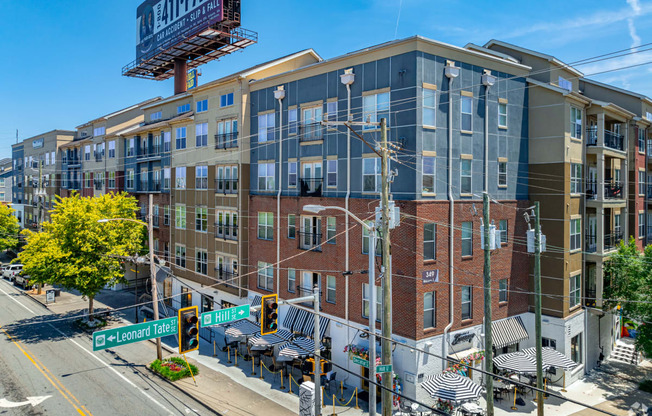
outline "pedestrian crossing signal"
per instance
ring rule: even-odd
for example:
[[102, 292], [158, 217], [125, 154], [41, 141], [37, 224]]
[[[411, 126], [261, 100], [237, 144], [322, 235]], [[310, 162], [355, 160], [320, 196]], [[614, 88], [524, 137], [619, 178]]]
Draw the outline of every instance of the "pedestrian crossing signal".
[[190, 306], [179, 310], [178, 314], [179, 334], [179, 353], [184, 354], [191, 351], [197, 350], [199, 347], [198, 320], [198, 306]]
[[262, 297], [261, 306], [261, 335], [272, 334], [277, 332], [278, 328], [278, 315], [277, 311], [278, 307], [278, 294], [273, 294], [271, 295], [266, 295]]

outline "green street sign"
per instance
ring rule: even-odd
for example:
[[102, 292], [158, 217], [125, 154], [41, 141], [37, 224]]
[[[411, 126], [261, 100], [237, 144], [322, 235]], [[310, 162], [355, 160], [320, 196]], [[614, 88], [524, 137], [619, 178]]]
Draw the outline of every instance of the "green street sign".
[[219, 310], [206, 312], [201, 314], [200, 319], [201, 326], [204, 327], [222, 324], [250, 317], [250, 305], [245, 304], [238, 306]]
[[384, 365], [380, 365], [376, 366], [376, 372], [379, 373], [387, 373], [392, 372], [392, 365], [390, 364], [386, 364]]
[[93, 333], [93, 351], [97, 351], [105, 349], [150, 339], [178, 334], [178, 317], [168, 318], [135, 324], [127, 326], [97, 331]]
[[369, 364], [368, 360], [365, 360], [361, 358], [354, 355], [353, 354], [352, 359], [353, 363], [356, 364], [360, 365], [366, 368], [369, 368]]

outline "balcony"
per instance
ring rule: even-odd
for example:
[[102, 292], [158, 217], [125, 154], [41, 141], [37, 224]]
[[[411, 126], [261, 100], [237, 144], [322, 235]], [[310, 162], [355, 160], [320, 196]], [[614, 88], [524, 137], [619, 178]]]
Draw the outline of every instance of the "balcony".
[[304, 196], [321, 197], [322, 195], [322, 190], [323, 178], [301, 178], [300, 196]]
[[604, 251], [614, 250], [623, 238], [623, 235], [621, 231], [617, 231], [612, 234], [609, 234], [605, 235], [604, 240]]
[[81, 159], [78, 157], [68, 157], [67, 159], [67, 163], [68, 167], [72, 168], [77, 167], [81, 167]]
[[300, 141], [303, 142], [314, 141], [322, 139], [322, 126], [320, 122], [315, 123], [301, 124], [299, 127]]
[[[606, 182], [604, 186], [604, 199], [622, 199], [624, 198], [623, 194], [624, 184], [623, 182], [618, 182], [613, 181], [609, 182]], [[598, 196], [597, 191], [597, 181], [586, 181], [586, 198], [590, 200], [596, 200]]]
[[228, 240], [232, 240], [237, 241], [238, 237], [238, 225], [227, 225], [215, 223], [215, 238], [218, 238]]
[[597, 250], [597, 242], [596, 235], [588, 234], [585, 235], [586, 252], [591, 253], [595, 253]]
[[647, 197], [648, 199], [652, 199], [652, 185], [648, 184], [647, 187]]
[[298, 232], [299, 236], [299, 248], [304, 250], [308, 250], [322, 252], [321, 243], [321, 233], [314, 233], [301, 231]]
[[102, 151], [95, 151], [94, 153], [94, 157], [96, 162], [100, 162], [102, 161], [104, 156], [104, 152]]
[[221, 280], [224, 280], [231, 281], [238, 277], [238, 276], [237, 272], [229, 271], [226, 270], [221, 267], [216, 267], [215, 269], [217, 273], [217, 278]]
[[[604, 146], [615, 150], [624, 151], [624, 136], [620, 134], [608, 130], [604, 130]], [[598, 130], [597, 126], [587, 127], [587, 146], [597, 146]]]
[[238, 192], [238, 179], [215, 179], [215, 185], [216, 193], [233, 194]]
[[160, 159], [162, 155], [162, 150], [161, 146], [148, 146], [144, 148], [139, 148], [136, 156], [137, 160], [144, 159]]
[[588, 307], [592, 307], [596, 306], [596, 290], [593, 286], [593, 288], [588, 288], [585, 290], [585, 294], [584, 305]]
[[215, 143], [216, 141], [215, 149], [222, 149], [237, 148], [238, 146], [237, 140], [238, 136], [238, 132], [230, 132], [232, 133], [215, 134]]

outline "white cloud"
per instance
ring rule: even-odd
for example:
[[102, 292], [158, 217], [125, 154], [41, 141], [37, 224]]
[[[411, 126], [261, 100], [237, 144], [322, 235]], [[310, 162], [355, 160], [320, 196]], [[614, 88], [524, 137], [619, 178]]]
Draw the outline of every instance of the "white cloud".
[[637, 15], [641, 12], [641, 8], [638, 0], [626, 0], [636, 15]]
[[632, 42], [631, 47], [634, 50], [638, 49], [636, 48], [641, 45], [641, 38], [637, 35], [636, 30], [634, 23], [632, 18], [628, 19], [628, 26], [630, 37], [632, 38]]

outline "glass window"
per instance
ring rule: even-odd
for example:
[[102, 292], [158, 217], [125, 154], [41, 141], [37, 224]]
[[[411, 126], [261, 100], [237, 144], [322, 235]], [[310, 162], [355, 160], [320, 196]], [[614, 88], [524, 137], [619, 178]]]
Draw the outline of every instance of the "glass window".
[[175, 245], [175, 264], [180, 267], [185, 268], [186, 264], [186, 250], [185, 246], [179, 245]]
[[336, 281], [335, 276], [333, 276], [327, 275], [326, 302], [332, 303], [336, 303]]
[[258, 212], [258, 239], [271, 240], [273, 239], [273, 213], [269, 212]]
[[645, 235], [645, 222], [644, 213], [639, 213], [638, 216], [638, 234], [639, 238], [643, 238]]
[[556, 349], [556, 341], [557, 340], [553, 339], [542, 337], [542, 347], [549, 347], [555, 349]]
[[428, 223], [424, 225], [423, 250], [423, 256], [424, 260], [436, 260], [436, 223]]
[[135, 181], [135, 173], [133, 169], [131, 169], [127, 171], [126, 184], [126, 188], [129, 189], [134, 189]]
[[[362, 304], [363, 302], [362, 314], [364, 318], [369, 318], [369, 285], [365, 283], [363, 285]], [[382, 316], [382, 286], [375, 286], [376, 292], [376, 321], [380, 321]]]
[[461, 319], [463, 320], [472, 319], [472, 286], [462, 286], [461, 307]]
[[296, 238], [296, 216], [293, 214], [289, 214], [288, 217], [288, 238], [292, 239]]
[[327, 160], [327, 186], [330, 187], [337, 187], [337, 167], [338, 161], [336, 160]]
[[179, 114], [184, 113], [190, 111], [190, 103], [186, 103], [177, 107], [177, 113]]
[[462, 222], [461, 241], [462, 239], [462, 256], [469, 256], [473, 255], [473, 222]]
[[176, 189], [185, 189], [186, 187], [186, 167], [176, 167], [176, 172], [175, 170], [176, 178]]
[[578, 139], [582, 139], [582, 112], [580, 109], [570, 106], [570, 133], [572, 138]]
[[202, 304], [201, 309], [201, 313], [209, 312], [213, 310], [214, 301], [212, 296], [203, 295], [201, 296]]
[[180, 229], [185, 229], [186, 227], [186, 206], [181, 204], [176, 204], [175, 207], [175, 228]]
[[645, 184], [646, 176], [645, 171], [639, 171], [638, 174], [638, 194], [642, 196], [646, 195], [645, 194]]
[[273, 269], [272, 264], [259, 261], [258, 264], [258, 280], [257, 278], [259, 288], [267, 290], [272, 291], [274, 287], [273, 282]]
[[575, 275], [570, 278], [569, 307], [573, 307], [579, 305], [581, 297], [581, 274], [579, 275]]
[[505, 161], [499, 161], [498, 164], [498, 186], [507, 186], [507, 162]]
[[460, 105], [461, 113], [461, 130], [469, 132], [473, 130], [472, 123], [472, 107], [473, 101], [472, 97], [462, 96], [461, 99], [461, 107]]
[[507, 126], [507, 103], [499, 103], [498, 106], [498, 123], [499, 127], [503, 127], [506, 128]]
[[302, 109], [301, 130], [303, 140], [317, 140], [322, 138], [322, 128], [320, 123], [322, 120], [322, 109], [321, 105], [317, 107], [307, 108]]
[[436, 179], [435, 172], [435, 166], [436, 158], [428, 156], [423, 156], [422, 161], [422, 193], [435, 193], [435, 183]]
[[176, 149], [185, 149], [186, 147], [186, 127], [180, 127], [176, 129]]
[[500, 279], [499, 282], [499, 302], [507, 302], [508, 296], [508, 280], [506, 279]]
[[293, 109], [288, 110], [288, 134], [291, 135], [297, 134], [298, 130], [298, 112], [297, 108], [293, 108]]
[[229, 94], [224, 94], [220, 96], [220, 107], [224, 107], [233, 105], [234, 101], [234, 94], [232, 93], [227, 93]]
[[[363, 121], [380, 122], [381, 118], [385, 118], [388, 126], [389, 124], [390, 92], [363, 96]], [[379, 126], [363, 126], [363, 130], [379, 129]]]
[[108, 142], [108, 158], [115, 158], [115, 144], [116, 144], [115, 140]]
[[261, 142], [271, 141], [275, 139], [274, 131], [275, 129], [275, 113], [270, 113], [266, 114], [258, 114], [258, 141]]
[[275, 163], [262, 163], [258, 165], [258, 189], [261, 191], [271, 191], [275, 189]]
[[[369, 250], [369, 241], [370, 239], [369, 232], [366, 227], [362, 227], [362, 251], [364, 254], [368, 254]], [[381, 255], [382, 251], [382, 244], [380, 243], [380, 239], [378, 238], [378, 234], [376, 234], [376, 255]], [[372, 224], [372, 221], [368, 221], [367, 224]]]
[[288, 186], [291, 187], [296, 187], [297, 183], [297, 162], [288, 162]]
[[363, 158], [363, 192], [380, 192], [381, 188], [382, 179], [381, 174], [381, 159], [377, 157], [373, 158]]
[[207, 187], [208, 183], [207, 170], [207, 166], [196, 166], [196, 186], [195, 184], [196, 189], [203, 190], [208, 189]]
[[331, 244], [335, 244], [336, 242], [335, 237], [336, 239], [336, 217], [327, 217], [327, 227], [326, 231], [327, 235], [327, 243]]
[[170, 189], [170, 181], [171, 181], [170, 177], [171, 171], [170, 173], [170, 168], [164, 168], [163, 171], [163, 183], [164, 189]]
[[98, 136], [106, 134], [105, 133], [105, 126], [101, 127], [94, 128], [94, 136]]
[[196, 112], [198, 113], [207, 111], [208, 107], [208, 101], [209, 100], [205, 99], [196, 102]]
[[295, 292], [296, 288], [296, 270], [292, 268], [288, 268], [288, 292], [293, 293]]
[[570, 250], [577, 250], [581, 248], [581, 219], [571, 219], [570, 224]]
[[501, 245], [507, 244], [508, 242], [508, 220], [504, 219], [499, 221], [500, 239]]
[[571, 194], [578, 194], [582, 192], [582, 164], [576, 163], [571, 163]]
[[207, 146], [208, 134], [208, 123], [200, 123], [195, 125], [196, 145], [196, 147], [205, 147]]
[[583, 362], [582, 351], [582, 342], [581, 335], [583, 334], [579, 334], [571, 338], [571, 350], [570, 359], [577, 363], [581, 364]]
[[338, 102], [336, 101], [330, 101], [332, 102], [327, 102], [326, 106], [327, 106], [326, 118], [325, 119], [329, 121], [337, 121], [338, 106]]
[[84, 149], [85, 149], [85, 160], [88, 161], [90, 160], [90, 156], [91, 152], [90, 149], [90, 145], [86, 145]]
[[424, 303], [423, 326], [424, 329], [432, 328], [436, 327], [436, 292], [424, 292]]
[[638, 151], [642, 153], [646, 152], [645, 151], [645, 132], [646, 130], [640, 127], [638, 127], [638, 136], [637, 134], [638, 140]]
[[461, 182], [460, 193], [467, 194], [472, 193], [472, 160], [468, 159], [461, 159], [461, 167], [460, 171], [461, 177]]
[[171, 132], [167, 131], [169, 132], [164, 132], [162, 133], [163, 137], [163, 151], [166, 152], [170, 152], [171, 150]]
[[423, 91], [422, 121], [423, 126], [436, 126], [436, 103], [437, 91], [433, 89], [424, 88]]
[[116, 172], [112, 171], [113, 172], [108, 172], [108, 187], [111, 188], [115, 188], [116, 186]]
[[160, 120], [162, 117], [162, 112], [160, 111], [156, 112], [154, 112], [150, 114], [150, 121]]
[[203, 232], [207, 232], [207, 218], [208, 208], [206, 207], [196, 207], [195, 230], [198, 231]]
[[164, 215], [164, 225], [169, 225], [170, 223], [170, 206], [168, 205], [164, 205], [163, 209]]
[[207, 252], [203, 250], [197, 250], [196, 253], [196, 267], [195, 271], [198, 273], [206, 275], [207, 273]]
[[127, 156], [134, 156], [135, 154], [135, 138], [130, 138], [128, 142], [127, 151]]

